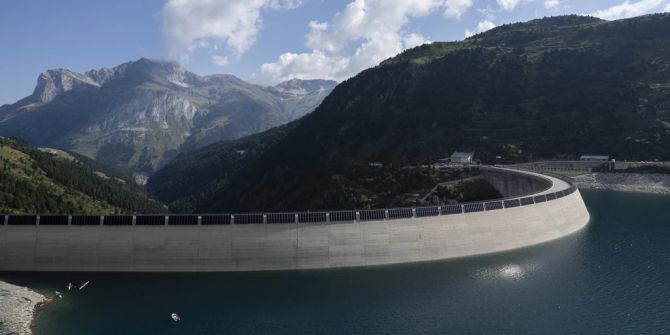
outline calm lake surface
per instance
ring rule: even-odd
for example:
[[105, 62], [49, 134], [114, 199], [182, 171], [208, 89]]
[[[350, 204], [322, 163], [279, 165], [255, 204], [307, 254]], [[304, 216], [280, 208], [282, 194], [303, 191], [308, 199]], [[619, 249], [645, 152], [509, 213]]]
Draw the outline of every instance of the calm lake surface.
[[[509, 252], [447, 261], [351, 269], [241, 273], [195, 274], [70, 274], [0, 273], [0, 279], [30, 287], [44, 293], [67, 292], [65, 285], [70, 281], [78, 284], [89, 279], [92, 283], [81, 292], [65, 293], [65, 297], [38, 315], [36, 322], [37, 334], [303, 334], [665, 334], [670, 333], [670, 197], [664, 196], [598, 191], [582, 191], [592, 217], [591, 223], [578, 233], [549, 243]], [[174, 325], [168, 318], [172, 311], [181, 314], [182, 322]]]

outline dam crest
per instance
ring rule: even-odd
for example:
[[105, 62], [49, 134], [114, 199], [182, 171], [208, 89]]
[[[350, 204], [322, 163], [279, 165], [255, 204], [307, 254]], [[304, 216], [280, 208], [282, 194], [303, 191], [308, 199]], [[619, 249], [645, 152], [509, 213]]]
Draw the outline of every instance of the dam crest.
[[533, 172], [500, 167], [481, 166], [482, 174], [505, 198], [469, 203], [427, 207], [285, 213], [250, 213], [236, 214], [103, 216], [83, 215], [0, 215], [0, 271], [95, 271], [150, 272], [245, 271], [303, 269], [363, 266], [438, 260], [504, 251], [545, 242], [568, 235], [584, 227], [589, 221], [589, 215], [579, 191], [570, 179]]

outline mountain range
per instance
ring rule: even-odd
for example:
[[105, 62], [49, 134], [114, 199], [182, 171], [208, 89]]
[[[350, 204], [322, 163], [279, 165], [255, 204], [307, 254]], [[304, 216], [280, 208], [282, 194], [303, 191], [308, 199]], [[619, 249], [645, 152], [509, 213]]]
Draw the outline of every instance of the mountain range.
[[149, 175], [181, 152], [192, 150], [220, 140], [231, 140], [260, 132], [296, 119], [312, 111], [333, 89], [337, 82], [321, 80], [292, 80], [270, 87], [253, 85], [231, 75], [200, 76], [185, 70], [176, 63], [143, 58], [114, 67], [88, 71], [82, 74], [65, 69], [48, 70], [40, 74], [33, 94], [13, 104], [0, 106], [0, 135], [20, 137], [37, 146], [48, 146], [74, 151], [101, 162], [128, 168], [141, 175]]
[[[215, 144], [178, 157], [149, 179], [148, 189], [172, 208], [197, 212], [311, 210], [343, 207], [361, 195], [350, 182], [357, 171], [373, 162], [396, 169], [431, 163], [455, 150], [474, 150], [482, 161], [488, 163], [525, 161], [536, 159], [572, 159], [590, 153], [608, 154], [620, 160], [670, 160], [670, 34], [670, 14], [658, 14], [614, 21], [580, 16], [560, 16], [501, 26], [459, 42], [437, 42], [410, 49], [339, 84], [315, 111], [284, 127], [267, 131], [250, 138]], [[179, 187], [192, 184], [209, 187]]]

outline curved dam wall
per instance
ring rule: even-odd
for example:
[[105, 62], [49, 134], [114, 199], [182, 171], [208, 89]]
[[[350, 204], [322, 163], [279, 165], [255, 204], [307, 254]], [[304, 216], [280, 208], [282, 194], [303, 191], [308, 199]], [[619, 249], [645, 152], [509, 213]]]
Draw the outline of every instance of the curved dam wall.
[[6, 217], [0, 228], [0, 271], [130, 271], [153, 272], [237, 271], [322, 268], [375, 265], [443, 259], [508, 250], [556, 239], [578, 230], [588, 223], [589, 215], [578, 190], [568, 182], [524, 171], [523, 175], [549, 182], [549, 187], [540, 192], [524, 197], [476, 203], [423, 208], [364, 211], [353, 212], [263, 214], [254, 222], [244, 215], [191, 216], [157, 217], [131, 217], [130, 221], [117, 217], [42, 217], [38, 225], [34, 217]]
[[508, 169], [504, 169], [485, 167], [481, 167], [480, 171], [483, 177], [504, 197], [516, 197], [541, 192], [552, 187], [552, 179], [542, 178], [536, 175], [531, 175], [522, 171], [513, 171]]

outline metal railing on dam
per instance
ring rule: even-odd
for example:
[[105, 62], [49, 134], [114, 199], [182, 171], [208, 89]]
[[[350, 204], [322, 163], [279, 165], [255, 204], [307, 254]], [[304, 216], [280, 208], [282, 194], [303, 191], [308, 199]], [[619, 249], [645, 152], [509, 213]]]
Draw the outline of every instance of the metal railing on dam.
[[[570, 179], [563, 176], [547, 173], [543, 173], [566, 182], [570, 187], [547, 193], [456, 204], [448, 204], [436, 206], [350, 210], [288, 212], [282, 213], [235, 213], [188, 215], [72, 215], [27, 215], [23, 214], [15, 215], [0, 215], [3, 225], [88, 226], [100, 225], [109, 226], [165, 226], [230, 225], [323, 223], [349, 223], [369, 221], [379, 221], [418, 218], [436, 216], [464, 214], [478, 212], [493, 211], [531, 205], [559, 199], [575, 192], [577, 188]], [[544, 178], [543, 182], [548, 185], [544, 190], [550, 189], [553, 184], [549, 179], [537, 174], [520, 169], [512, 168], [482, 167], [489, 170], [538, 178]]]
[[307, 269], [391, 264], [446, 259], [508, 250], [545, 242], [570, 234], [584, 227], [589, 222], [589, 214], [579, 192], [569, 181], [537, 173], [485, 166], [482, 175], [503, 194], [516, 196], [477, 202], [425, 207], [278, 213], [203, 214], [197, 215], [5, 215], [0, 225], [0, 271], [97, 271], [152, 272], [244, 271]]

